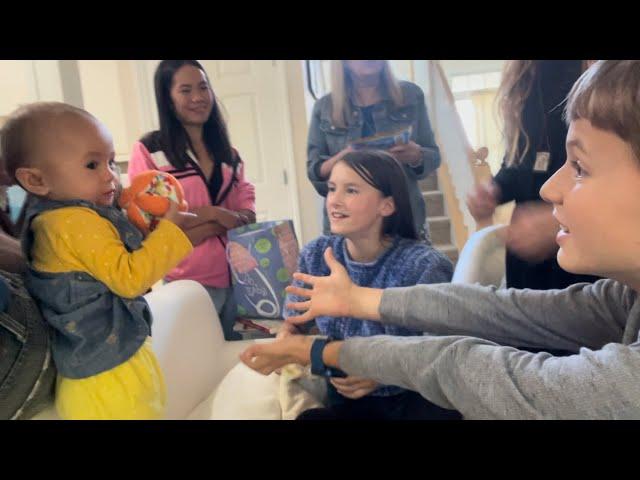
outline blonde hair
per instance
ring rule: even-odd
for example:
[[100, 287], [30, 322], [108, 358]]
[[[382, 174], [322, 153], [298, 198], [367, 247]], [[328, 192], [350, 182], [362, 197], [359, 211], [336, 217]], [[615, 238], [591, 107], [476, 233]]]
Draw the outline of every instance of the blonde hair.
[[85, 110], [60, 102], [37, 102], [22, 106], [11, 113], [0, 130], [0, 165], [4, 166], [8, 175], [16, 182], [15, 172], [19, 168], [30, 165], [34, 147], [37, 143], [38, 133], [44, 129], [50, 129], [53, 121], [57, 118], [70, 114], [83, 116], [95, 120], [93, 116]]
[[640, 60], [601, 60], [592, 65], [587, 71], [582, 74], [569, 93], [565, 111], [565, 118], [568, 123], [575, 120], [582, 119], [588, 120], [594, 127], [611, 132], [630, 144], [636, 159], [640, 161]]
[[[352, 111], [349, 99], [353, 97], [353, 85], [344, 60], [333, 60], [331, 63], [331, 87], [332, 119], [334, 124], [339, 127], [344, 128], [347, 123], [347, 119], [352, 115]], [[398, 81], [392, 72], [389, 62], [385, 59], [381, 74], [381, 87], [390, 97], [395, 107], [403, 106], [404, 101], [401, 89]]]

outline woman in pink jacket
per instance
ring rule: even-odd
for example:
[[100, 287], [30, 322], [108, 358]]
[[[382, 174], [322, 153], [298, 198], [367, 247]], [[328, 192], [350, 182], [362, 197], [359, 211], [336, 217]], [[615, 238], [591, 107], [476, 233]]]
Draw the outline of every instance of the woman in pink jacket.
[[194, 245], [194, 251], [166, 276], [166, 280], [189, 279], [200, 282], [208, 291], [218, 312], [227, 341], [241, 337], [233, 330], [236, 308], [230, 286], [230, 274], [225, 254], [227, 230], [242, 225], [255, 222], [255, 190], [253, 185], [245, 179], [244, 165], [237, 151], [231, 147], [227, 129], [208, 78], [201, 64], [194, 60], [163, 60], [157, 67], [154, 78], [156, 100], [159, 114], [160, 130], [147, 133], [134, 146], [128, 169], [129, 178], [143, 171], [153, 169], [167, 172], [175, 176], [181, 183], [191, 211], [198, 216], [186, 232]]

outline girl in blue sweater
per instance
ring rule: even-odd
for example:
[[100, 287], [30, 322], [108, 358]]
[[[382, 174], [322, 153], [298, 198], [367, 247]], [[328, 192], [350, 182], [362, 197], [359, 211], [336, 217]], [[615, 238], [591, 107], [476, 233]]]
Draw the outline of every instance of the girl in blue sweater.
[[[328, 275], [330, 271], [323, 257], [324, 250], [330, 246], [339, 262], [345, 266], [352, 281], [361, 286], [383, 288], [449, 282], [454, 270], [449, 259], [430, 246], [419, 240], [415, 229], [405, 175], [401, 166], [390, 154], [382, 151], [359, 151], [345, 154], [334, 166], [327, 184], [328, 188], [326, 207], [331, 229], [331, 236], [322, 235], [305, 246], [300, 255], [298, 271], [316, 276]], [[301, 415], [300, 419], [341, 418], [414, 419], [460, 418], [457, 412], [442, 409], [427, 401], [418, 394], [392, 385], [381, 385], [370, 379], [349, 376], [328, 379], [328, 408], [308, 410]], [[317, 317], [314, 322], [321, 334], [337, 339], [372, 336], [383, 334], [398, 336], [422, 336], [420, 331], [353, 318], [339, 317]], [[285, 322], [279, 338], [304, 332], [291, 324]], [[299, 301], [295, 296], [288, 296], [286, 303]], [[296, 313], [285, 309], [285, 318]], [[295, 280], [294, 285], [303, 285]]]

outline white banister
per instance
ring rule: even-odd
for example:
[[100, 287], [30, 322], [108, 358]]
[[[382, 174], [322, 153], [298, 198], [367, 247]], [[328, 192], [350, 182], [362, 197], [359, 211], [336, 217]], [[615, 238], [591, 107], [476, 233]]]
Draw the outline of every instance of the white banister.
[[491, 173], [487, 162], [488, 150], [485, 146], [475, 151], [469, 141], [459, 114], [455, 105], [455, 100], [446, 77], [438, 61], [432, 60], [416, 61], [415, 69], [416, 75], [416, 81], [423, 89], [427, 98], [430, 118], [436, 139], [441, 151], [443, 161], [447, 163], [453, 185], [464, 223], [469, 231], [473, 231], [477, 225], [466, 207], [466, 197], [476, 183], [483, 182], [491, 178]]

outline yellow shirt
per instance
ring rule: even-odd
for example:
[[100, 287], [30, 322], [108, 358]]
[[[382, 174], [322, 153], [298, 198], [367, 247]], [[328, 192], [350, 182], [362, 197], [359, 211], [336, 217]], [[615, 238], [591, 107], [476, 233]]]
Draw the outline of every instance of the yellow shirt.
[[37, 216], [32, 223], [34, 238], [32, 253], [32, 268], [41, 271], [55, 273], [74, 271], [85, 272], [104, 284], [117, 295], [126, 298], [134, 298], [147, 292], [152, 285], [160, 280], [186, 256], [192, 251], [193, 246], [182, 230], [169, 220], [160, 220], [155, 230], [151, 232], [143, 242], [141, 248], [132, 252], [127, 251], [114, 225], [94, 211], [84, 207], [66, 207], [47, 211]]

